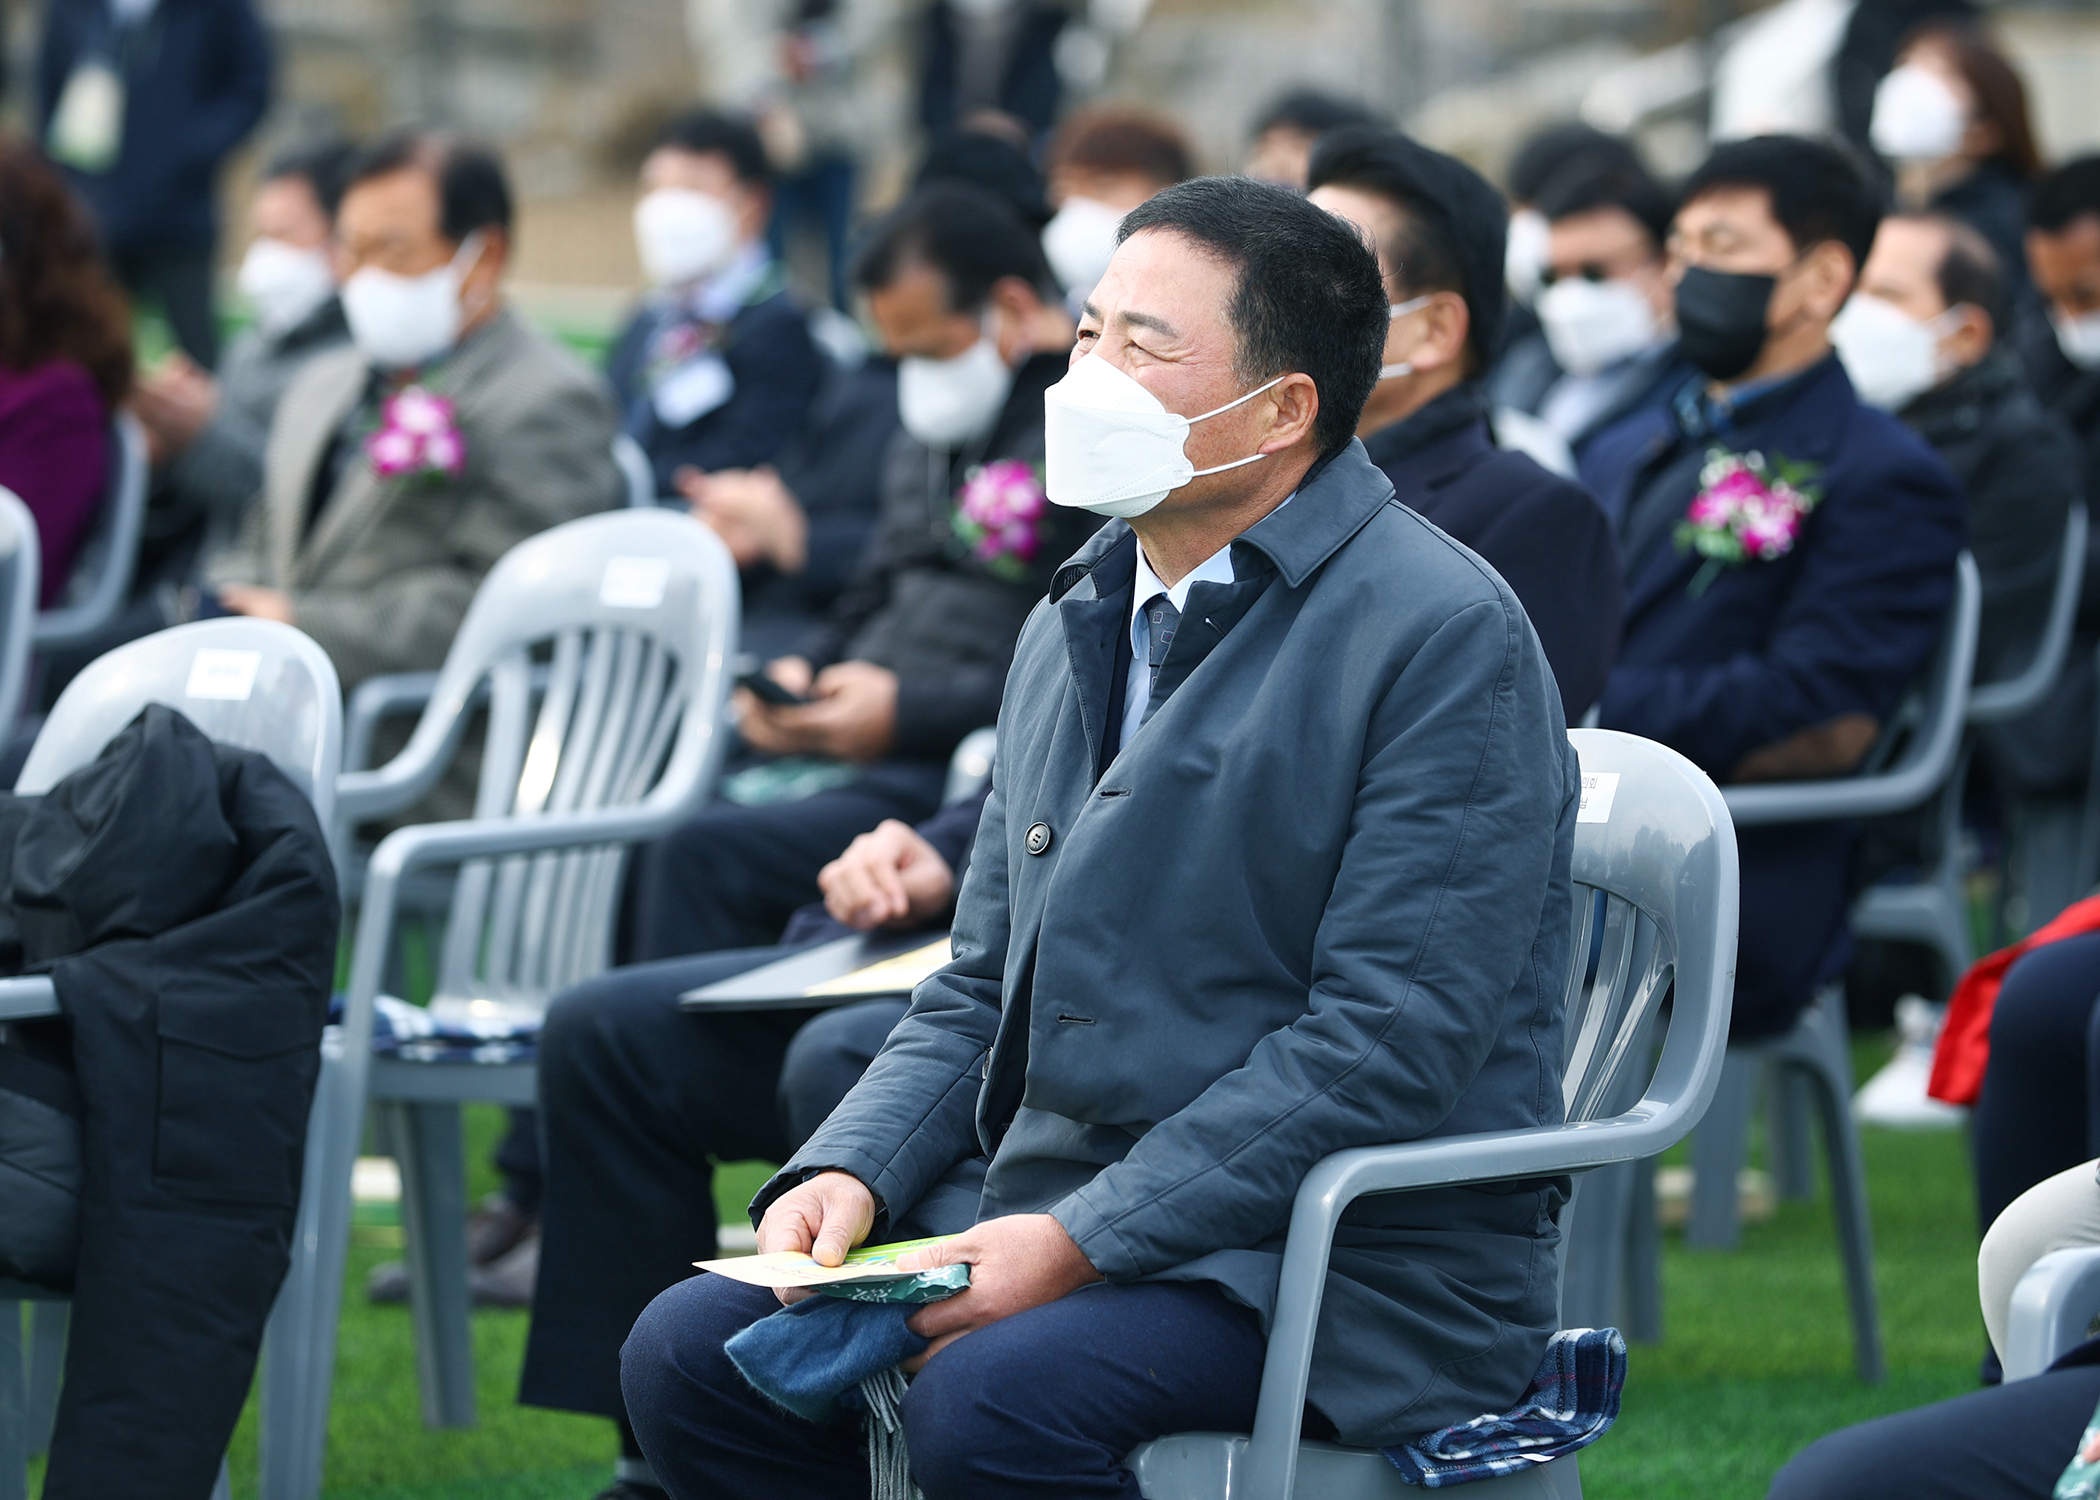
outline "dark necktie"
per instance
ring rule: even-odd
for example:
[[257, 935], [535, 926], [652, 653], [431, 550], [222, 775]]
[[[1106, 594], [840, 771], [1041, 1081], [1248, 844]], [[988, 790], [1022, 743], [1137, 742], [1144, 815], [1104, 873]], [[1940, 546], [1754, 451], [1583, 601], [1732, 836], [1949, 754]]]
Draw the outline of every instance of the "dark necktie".
[[1147, 662], [1152, 682], [1155, 686], [1158, 671], [1166, 656], [1178, 625], [1179, 611], [1172, 603], [1165, 592], [1154, 595], [1145, 605], [1145, 615], [1149, 644]]

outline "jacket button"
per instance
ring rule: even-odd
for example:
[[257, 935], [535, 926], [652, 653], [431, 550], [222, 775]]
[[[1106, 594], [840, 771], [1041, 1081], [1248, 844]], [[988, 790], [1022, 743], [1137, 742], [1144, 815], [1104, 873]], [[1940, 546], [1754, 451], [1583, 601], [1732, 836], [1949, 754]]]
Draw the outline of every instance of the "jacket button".
[[1053, 839], [1053, 832], [1047, 823], [1038, 821], [1029, 827], [1026, 833], [1024, 842], [1028, 853], [1032, 855], [1042, 855], [1050, 846]]

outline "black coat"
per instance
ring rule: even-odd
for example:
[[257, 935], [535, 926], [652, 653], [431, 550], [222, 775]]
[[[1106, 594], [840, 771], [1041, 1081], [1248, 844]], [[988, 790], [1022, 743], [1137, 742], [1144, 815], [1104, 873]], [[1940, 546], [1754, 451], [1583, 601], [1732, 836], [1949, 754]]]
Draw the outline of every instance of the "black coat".
[[1478, 386], [1468, 384], [1447, 392], [1414, 414], [1365, 438], [1366, 451], [1392, 482], [1400, 499], [1486, 560], [1507, 582], [1531, 619], [1559, 685], [1566, 717], [1574, 724], [1600, 696], [1618, 644], [1622, 599], [1621, 564], [1609, 521], [1588, 491], [1543, 469], [1529, 457], [1493, 446]]
[[[1014, 8], [996, 86], [981, 102], [1022, 120], [1037, 137], [1048, 131], [1057, 114], [1062, 92], [1054, 46], [1071, 14], [1066, 7], [1030, 1]], [[967, 95], [962, 71], [968, 61], [953, 7], [944, 2], [927, 7], [923, 40], [919, 102], [920, 124], [930, 137], [955, 127], [974, 105]]]
[[0, 923], [0, 968], [51, 971], [65, 1019], [16, 1025], [7, 1045], [73, 1072], [83, 1107], [83, 1171], [70, 1339], [44, 1494], [51, 1500], [185, 1500], [208, 1493], [248, 1391], [265, 1322], [288, 1265], [309, 1112], [334, 965], [340, 906], [322, 832], [304, 795], [262, 755], [215, 746], [175, 711], [152, 704], [91, 763], [38, 799], [0, 798], [11, 880]]
[[272, 66], [269, 38], [248, 0], [161, 0], [142, 24], [117, 28], [107, 0], [47, 0], [36, 66], [38, 137], [45, 138], [63, 91], [77, 64], [98, 54], [114, 60], [126, 94], [119, 155], [110, 170], [99, 174], [66, 173], [95, 215], [106, 249], [116, 252], [151, 246], [209, 247], [215, 237], [216, 174], [222, 160], [252, 131], [270, 101]]
[[[1751, 752], [1847, 714], [1862, 713], [1884, 724], [1934, 649], [1952, 596], [1955, 560], [1965, 541], [1966, 508], [1952, 474], [1922, 440], [1890, 416], [1861, 404], [1834, 356], [1745, 404], [1723, 432], [1689, 435], [1675, 406], [1634, 417], [1599, 440], [1627, 458], [1613, 486], [1627, 501], [1621, 535], [1629, 567], [1625, 631], [1602, 705], [1601, 724], [1667, 743], [1724, 783]], [[1745, 829], [1739, 835], [1742, 913], [1734, 1014], [1735, 1035], [1748, 1038], [1785, 1030], [1820, 983], [1840, 969], [1848, 951], [1847, 868], [1857, 833], [1853, 824], [1822, 824]], [[1699, 463], [1712, 446], [1817, 466], [1822, 496], [1785, 555], [1721, 570], [1705, 588], [1693, 587], [1702, 559], [1676, 546], [1673, 529], [1697, 491]]]
[[660, 308], [644, 307], [632, 317], [608, 358], [606, 374], [616, 394], [624, 428], [649, 455], [660, 495], [676, 494], [673, 472], [686, 465], [705, 471], [748, 468], [773, 461], [802, 426], [823, 376], [823, 361], [810, 334], [804, 313], [783, 290], [739, 310], [729, 323], [720, 351], [736, 386], [727, 401], [680, 428], [665, 428], [653, 408], [643, 366], [664, 314]]

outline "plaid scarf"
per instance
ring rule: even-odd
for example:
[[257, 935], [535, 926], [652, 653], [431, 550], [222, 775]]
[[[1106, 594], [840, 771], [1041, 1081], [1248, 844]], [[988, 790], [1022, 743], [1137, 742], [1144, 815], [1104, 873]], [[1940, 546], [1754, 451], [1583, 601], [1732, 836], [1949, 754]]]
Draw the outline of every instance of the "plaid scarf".
[[1627, 1346], [1618, 1329], [1560, 1331], [1552, 1337], [1542, 1364], [1518, 1405], [1503, 1415], [1485, 1415], [1449, 1427], [1408, 1444], [1381, 1449], [1410, 1486], [1440, 1488], [1513, 1473], [1581, 1449], [1603, 1435], [1617, 1418], [1627, 1367]]

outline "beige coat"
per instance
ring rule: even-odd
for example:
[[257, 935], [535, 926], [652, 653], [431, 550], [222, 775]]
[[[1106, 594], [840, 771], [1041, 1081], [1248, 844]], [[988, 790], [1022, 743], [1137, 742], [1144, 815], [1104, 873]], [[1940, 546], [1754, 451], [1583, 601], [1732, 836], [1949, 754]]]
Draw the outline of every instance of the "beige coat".
[[262, 584], [291, 594], [296, 624], [327, 650], [347, 691], [372, 675], [439, 668], [476, 588], [502, 553], [541, 530], [621, 503], [624, 488], [611, 456], [616, 417], [602, 382], [578, 360], [506, 309], [472, 335], [432, 377], [432, 389], [453, 401], [465, 444], [465, 469], [456, 480], [426, 475], [382, 481], [360, 452], [353, 452], [311, 527], [308, 511], [318, 469], [367, 388], [369, 364], [352, 348], [316, 357], [296, 378], [278, 407], [265, 454], [263, 491], [249, 512], [239, 542], [207, 567], [209, 584]]

